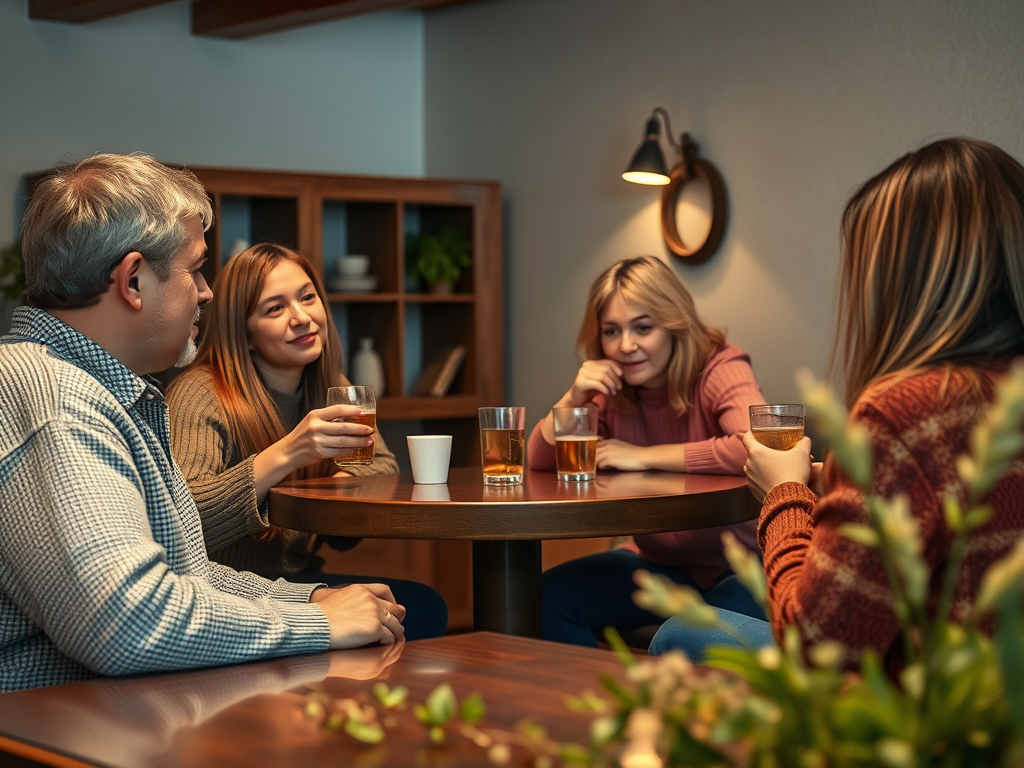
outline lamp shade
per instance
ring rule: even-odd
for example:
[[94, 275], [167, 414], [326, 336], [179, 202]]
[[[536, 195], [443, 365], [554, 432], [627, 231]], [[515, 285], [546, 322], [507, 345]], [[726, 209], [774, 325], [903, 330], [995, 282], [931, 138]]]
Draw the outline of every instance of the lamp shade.
[[635, 153], [626, 171], [621, 175], [625, 180], [634, 183], [650, 185], [667, 185], [671, 181], [660, 145], [660, 126], [656, 116], [648, 120], [645, 139]]

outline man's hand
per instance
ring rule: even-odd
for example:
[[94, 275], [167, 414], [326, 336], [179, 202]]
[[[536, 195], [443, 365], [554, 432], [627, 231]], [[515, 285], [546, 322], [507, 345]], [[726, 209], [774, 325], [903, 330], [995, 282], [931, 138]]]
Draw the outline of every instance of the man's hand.
[[334, 649], [355, 648], [373, 643], [390, 644], [404, 640], [404, 628], [401, 623], [406, 613], [405, 608], [396, 603], [389, 587], [383, 584], [352, 584], [340, 589], [318, 588], [312, 594], [309, 601], [318, 603], [328, 619], [331, 634], [329, 648]]

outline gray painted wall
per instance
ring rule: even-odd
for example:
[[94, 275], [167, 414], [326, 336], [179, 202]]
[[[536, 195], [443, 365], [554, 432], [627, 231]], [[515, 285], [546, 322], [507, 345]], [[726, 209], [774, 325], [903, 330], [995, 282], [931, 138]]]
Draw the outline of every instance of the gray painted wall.
[[[750, 351], [767, 398], [793, 400], [792, 370], [803, 364], [822, 374], [831, 345], [839, 214], [852, 188], [902, 153], [938, 136], [962, 133], [988, 139], [1024, 158], [1024, 4], [1017, 0], [772, 0], [483, 0], [426, 14], [400, 10], [234, 42], [191, 37], [187, 4], [180, 2], [84, 26], [27, 21], [27, 0], [0, 0], [0, 244], [15, 236], [22, 207], [17, 188], [22, 173], [47, 167], [67, 153], [144, 149], [165, 160], [197, 164], [499, 179], [506, 192], [509, 403], [526, 404], [532, 422], [568, 387], [577, 366], [573, 345], [587, 288], [598, 272], [626, 254], [654, 253], [674, 263], [706, 319]], [[675, 132], [690, 131], [727, 180], [732, 217], [720, 252], [704, 266], [684, 265], [669, 254], [660, 237], [657, 190], [627, 184], [618, 177], [640, 139], [645, 119], [656, 104], [669, 109]]]
[[0, 4], [0, 96], [4, 117], [0, 123], [0, 238], [8, 235], [11, 179], [24, 172], [48, 167], [66, 153], [143, 150], [165, 160], [198, 164], [420, 176], [423, 171], [423, 14], [409, 11], [376, 14], [238, 41], [191, 36], [188, 3], [178, 2], [85, 25], [28, 21], [26, 0], [3, 0]]
[[25, 189], [19, 186], [23, 173], [49, 168], [67, 154], [78, 157], [99, 151], [145, 151], [165, 161], [189, 164], [417, 176], [423, 174], [423, 15], [410, 11], [376, 14], [237, 42], [191, 36], [188, 3], [178, 2], [86, 25], [28, 21], [27, 0], [0, 0], [0, 244], [17, 236]]
[[[901, 154], [941, 135], [962, 134], [988, 139], [1024, 159], [1024, 4], [1018, 0], [834, 0], [629, 0], [488, 0], [426, 17], [426, 138], [428, 174], [495, 177], [504, 182], [507, 201], [509, 404], [526, 405], [532, 423], [569, 387], [578, 364], [573, 350], [587, 289], [597, 273], [621, 257], [650, 252], [674, 263], [708, 323], [728, 329], [729, 337], [749, 351], [767, 399], [788, 402], [797, 396], [791, 373], [802, 364], [822, 375], [831, 346], [839, 216], [852, 189]], [[654, 105], [667, 108], [677, 134], [688, 130], [724, 175], [731, 202], [731, 221], [720, 251], [705, 266], [686, 266], [669, 253], [660, 236], [657, 192], [619, 179]]]

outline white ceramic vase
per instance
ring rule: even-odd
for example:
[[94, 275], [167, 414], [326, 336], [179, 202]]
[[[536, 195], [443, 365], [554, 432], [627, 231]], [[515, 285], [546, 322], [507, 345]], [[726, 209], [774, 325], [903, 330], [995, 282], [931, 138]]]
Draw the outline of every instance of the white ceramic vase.
[[350, 379], [354, 385], [373, 386], [376, 399], [385, 395], [385, 382], [384, 369], [381, 357], [374, 348], [372, 338], [366, 337], [360, 339], [360, 349], [353, 354]]

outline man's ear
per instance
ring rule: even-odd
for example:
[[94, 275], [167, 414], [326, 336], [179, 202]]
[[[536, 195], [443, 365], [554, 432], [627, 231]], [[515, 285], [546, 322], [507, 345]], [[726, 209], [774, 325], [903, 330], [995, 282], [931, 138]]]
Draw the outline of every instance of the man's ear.
[[116, 289], [120, 297], [133, 309], [137, 311], [142, 308], [142, 298], [140, 288], [140, 272], [143, 268], [144, 258], [140, 252], [132, 251], [125, 256], [114, 269], [111, 274]]

